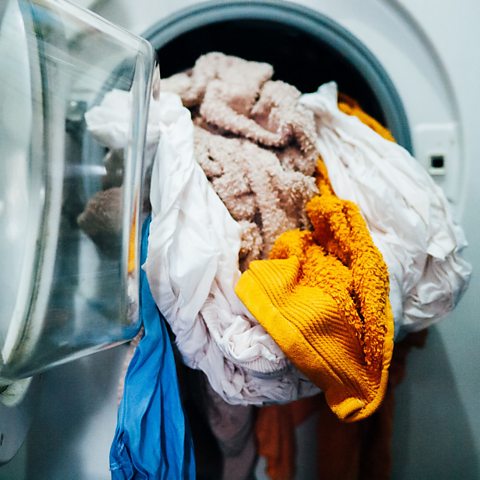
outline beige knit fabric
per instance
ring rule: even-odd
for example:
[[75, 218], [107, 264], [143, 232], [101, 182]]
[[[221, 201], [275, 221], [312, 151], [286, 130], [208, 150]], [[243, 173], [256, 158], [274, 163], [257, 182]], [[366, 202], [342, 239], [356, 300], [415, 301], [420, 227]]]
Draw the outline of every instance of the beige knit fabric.
[[214, 52], [200, 57], [189, 72], [178, 74], [162, 81], [162, 89], [178, 93], [186, 106], [190, 107], [195, 124], [195, 152], [200, 165], [232, 216], [242, 226], [242, 241], [240, 255], [240, 269], [245, 270], [252, 259], [265, 258], [278, 234], [290, 229], [308, 227], [308, 220], [304, 212], [305, 203], [317, 193], [313, 175], [318, 154], [315, 147], [315, 125], [312, 113], [297, 103], [301, 93], [294, 87], [283, 82], [270, 80], [273, 75], [273, 68], [268, 64], [248, 61]]
[[195, 149], [198, 161], [215, 190], [226, 206], [233, 218], [239, 222], [243, 230], [240, 256], [241, 270], [253, 259], [266, 257], [276, 238], [283, 232], [287, 230], [308, 225], [308, 220], [302, 209], [307, 201], [316, 193], [315, 179], [298, 172], [284, 169], [275, 154], [249, 141], [215, 135], [197, 126], [195, 133]]

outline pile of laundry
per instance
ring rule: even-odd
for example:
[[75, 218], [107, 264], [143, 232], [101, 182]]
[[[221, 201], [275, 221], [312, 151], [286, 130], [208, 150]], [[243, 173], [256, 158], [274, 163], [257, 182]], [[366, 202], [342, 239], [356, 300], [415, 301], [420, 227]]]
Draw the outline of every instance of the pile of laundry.
[[[159, 98], [151, 101], [146, 151], [153, 161], [150, 189], [151, 217], [144, 270], [155, 303], [173, 333], [175, 348], [181, 361], [177, 364], [186, 405], [192, 388], [204, 399], [191, 401], [190, 408], [201, 410], [222, 455], [221, 474], [209, 478], [249, 478], [256, 459], [253, 406], [278, 405], [321, 394], [334, 415], [346, 423], [368, 418], [379, 408], [386, 393], [394, 344], [411, 332], [423, 330], [452, 311], [468, 285], [471, 267], [460, 255], [467, 242], [460, 227], [453, 220], [447, 200], [423, 168], [376, 120], [367, 115], [354, 100], [338, 96], [336, 83], [323, 84], [315, 93], [303, 94], [293, 86], [273, 79], [273, 66], [213, 52], [199, 58], [192, 69], [161, 81]], [[113, 89], [86, 117], [88, 129], [97, 140], [113, 151], [126, 145], [129, 117], [129, 93]]]

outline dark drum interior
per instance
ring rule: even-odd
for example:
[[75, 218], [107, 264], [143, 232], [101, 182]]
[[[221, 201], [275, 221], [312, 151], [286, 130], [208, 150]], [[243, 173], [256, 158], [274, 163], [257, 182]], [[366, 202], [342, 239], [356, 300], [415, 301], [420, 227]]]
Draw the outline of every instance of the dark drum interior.
[[385, 117], [374, 91], [355, 67], [337, 51], [320, 39], [293, 26], [280, 23], [274, 21], [242, 19], [216, 22], [190, 30], [175, 37], [157, 50], [157, 54], [163, 78], [191, 67], [200, 55], [212, 51], [218, 51], [251, 60], [267, 62], [273, 65], [275, 72], [275, 78], [295, 85], [302, 93], [313, 92], [323, 83], [333, 80], [337, 82], [339, 91], [357, 100], [365, 111], [381, 122], [385, 124]]

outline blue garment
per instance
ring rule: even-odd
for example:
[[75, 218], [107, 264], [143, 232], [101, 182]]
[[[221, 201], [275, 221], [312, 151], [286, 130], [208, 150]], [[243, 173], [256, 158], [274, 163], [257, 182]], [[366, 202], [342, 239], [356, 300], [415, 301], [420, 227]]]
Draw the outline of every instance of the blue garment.
[[[110, 465], [112, 480], [189, 480], [195, 478], [195, 466], [192, 441], [180, 397], [178, 381], [174, 358], [164, 319], [161, 315], [152, 297], [145, 272], [141, 269], [140, 282], [140, 313], [144, 328], [144, 335], [135, 351], [126, 375], [123, 398], [119, 408], [116, 431], [110, 452]], [[146, 259], [150, 219], [146, 219], [142, 231], [141, 259], [142, 265]]]

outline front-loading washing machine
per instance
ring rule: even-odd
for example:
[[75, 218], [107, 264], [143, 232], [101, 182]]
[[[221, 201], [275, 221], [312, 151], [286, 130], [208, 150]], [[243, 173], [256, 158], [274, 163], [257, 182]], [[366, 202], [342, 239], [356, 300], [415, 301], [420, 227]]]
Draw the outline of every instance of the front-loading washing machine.
[[[480, 5], [474, 0], [436, 2], [405, 0], [300, 0], [295, 2], [248, 0], [219, 1], [171, 0], [76, 0], [112, 22], [146, 38], [156, 50], [162, 76], [168, 76], [191, 66], [200, 54], [215, 50], [272, 63], [277, 77], [295, 85], [303, 92], [313, 91], [324, 81], [335, 80], [343, 92], [358, 100], [367, 112], [385, 124], [404, 147], [411, 151], [444, 190], [470, 243], [465, 255], [476, 271], [480, 266], [480, 243], [476, 207], [480, 202], [480, 190], [476, 185], [480, 169], [480, 137], [477, 133], [480, 94], [477, 84], [480, 77], [480, 58], [474, 51], [480, 40]], [[480, 379], [478, 375], [480, 324], [477, 320], [479, 280], [474, 272], [469, 290], [456, 310], [430, 332], [426, 348], [412, 353], [408, 361], [407, 376], [397, 392], [393, 449], [393, 479], [474, 479], [480, 476], [480, 422], [475, 408], [480, 394]], [[108, 453], [115, 426], [117, 382], [126, 348], [119, 347], [52, 370], [44, 374], [42, 391], [27, 441], [14, 459], [0, 469], [0, 479], [34, 480], [71, 478], [82, 480], [108, 479]], [[302, 449], [297, 479], [315, 478], [307, 449]], [[308, 441], [308, 424], [301, 432], [302, 440]], [[80, 40], [87, 44], [96, 40], [86, 36]]]

